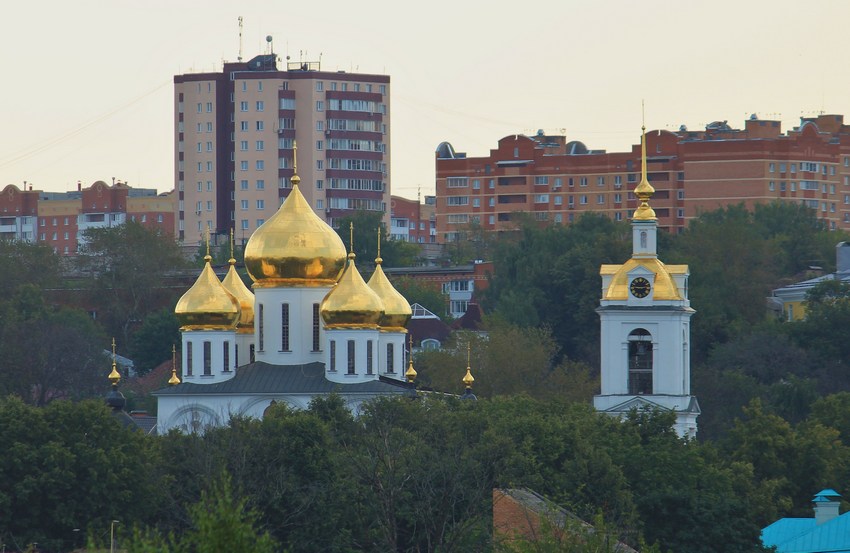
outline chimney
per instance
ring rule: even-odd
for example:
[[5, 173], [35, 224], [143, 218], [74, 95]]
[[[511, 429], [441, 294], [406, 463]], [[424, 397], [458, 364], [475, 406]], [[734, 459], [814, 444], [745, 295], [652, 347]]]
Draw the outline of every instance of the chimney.
[[813, 499], [813, 505], [816, 525], [821, 525], [839, 516], [840, 495], [832, 489], [825, 489], [818, 493]]
[[839, 242], [836, 246], [836, 255], [837, 273], [845, 273], [850, 272], [850, 243], [846, 242]]

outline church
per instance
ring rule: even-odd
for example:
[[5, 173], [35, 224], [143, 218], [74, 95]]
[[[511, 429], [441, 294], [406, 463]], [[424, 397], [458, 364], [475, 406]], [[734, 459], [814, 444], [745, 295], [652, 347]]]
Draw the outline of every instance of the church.
[[169, 387], [153, 393], [158, 403], [157, 430], [161, 435], [173, 429], [191, 432], [225, 424], [233, 415], [261, 418], [268, 407], [278, 402], [303, 410], [313, 398], [337, 392], [355, 413], [362, 403], [380, 395], [416, 396], [412, 364], [405, 372], [407, 325], [412, 313], [408, 301], [387, 281], [378, 256], [376, 269], [367, 284], [355, 265], [355, 253], [348, 253], [336, 232], [315, 214], [299, 190], [299, 176], [291, 177], [291, 191], [277, 212], [253, 233], [245, 248], [245, 266], [253, 282], [253, 292], [246, 287], [237, 273], [232, 255], [227, 275], [221, 282], [211, 267], [209, 253], [197, 282], [180, 298], [175, 309], [182, 336], [181, 366], [182, 380], [173, 372]]
[[634, 409], [656, 409], [675, 412], [676, 417], [674, 428], [678, 435], [692, 437], [696, 435], [699, 404], [690, 391], [690, 318], [695, 313], [688, 300], [688, 267], [684, 265], [666, 265], [657, 258], [657, 216], [648, 203], [654, 191], [647, 177], [646, 144], [646, 128], [642, 127], [642, 178], [633, 192], [640, 202], [632, 218], [632, 257], [623, 265], [602, 265], [600, 269], [602, 284], [602, 295], [598, 311], [601, 327], [601, 393], [593, 398], [597, 410], [616, 416], [624, 416]]

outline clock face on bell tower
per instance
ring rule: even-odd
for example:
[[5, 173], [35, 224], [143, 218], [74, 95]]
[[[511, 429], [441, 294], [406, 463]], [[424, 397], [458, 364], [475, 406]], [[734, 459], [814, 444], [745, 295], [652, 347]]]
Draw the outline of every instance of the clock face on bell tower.
[[651, 284], [646, 278], [642, 277], [637, 277], [632, 280], [630, 284], [629, 289], [632, 295], [637, 298], [644, 298], [648, 296], [651, 290]]

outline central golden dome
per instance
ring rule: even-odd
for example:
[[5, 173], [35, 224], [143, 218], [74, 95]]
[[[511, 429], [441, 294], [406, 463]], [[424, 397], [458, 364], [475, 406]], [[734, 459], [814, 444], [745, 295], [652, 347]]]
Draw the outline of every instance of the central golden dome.
[[367, 328], [376, 329], [384, 313], [384, 307], [381, 299], [365, 282], [354, 264], [354, 253], [349, 256], [349, 264], [336, 286], [326, 295], [321, 304], [320, 313], [328, 328]]
[[295, 184], [290, 193], [277, 212], [254, 232], [245, 247], [245, 265], [250, 276], [255, 282], [255, 286], [269, 287], [284, 286], [330, 286], [336, 281], [345, 263], [346, 253], [344, 244], [335, 231], [316, 215]]

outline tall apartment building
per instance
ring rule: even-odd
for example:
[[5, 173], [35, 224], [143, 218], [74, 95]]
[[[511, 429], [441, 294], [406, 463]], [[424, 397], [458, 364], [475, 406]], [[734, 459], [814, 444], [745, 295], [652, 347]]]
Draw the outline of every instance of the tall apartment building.
[[297, 160], [302, 192], [317, 214], [334, 227], [337, 219], [358, 208], [386, 212], [390, 196], [389, 169], [390, 103], [389, 76], [322, 71], [318, 63], [289, 63], [280, 71], [276, 54], [264, 54], [246, 62], [226, 63], [220, 73], [185, 74], [174, 76], [175, 126], [175, 180], [178, 193], [178, 236], [186, 245], [201, 242], [206, 231], [225, 236], [234, 228], [236, 238], [244, 244], [253, 232], [276, 211], [289, 192], [289, 179], [293, 173], [297, 140]]
[[[743, 202], [748, 207], [774, 200], [800, 202], [815, 210], [830, 228], [850, 229], [850, 126], [843, 123], [843, 115], [824, 115], [801, 119], [801, 125], [783, 135], [780, 122], [750, 117], [743, 130], [731, 128], [725, 121], [712, 123], [703, 131], [651, 131], [647, 132], [648, 176], [656, 192], [652, 199], [660, 228], [678, 233], [700, 212]], [[436, 225], [438, 242], [458, 240], [471, 222], [490, 230], [514, 229], [518, 213], [526, 213], [540, 222], [569, 223], [585, 210], [603, 213], [618, 221], [630, 218], [639, 203], [632, 192], [640, 177], [640, 144], [634, 145], [629, 152], [594, 151], [577, 141], [568, 142], [564, 136], [547, 136], [541, 131], [535, 136], [511, 135], [502, 139], [487, 157], [468, 157], [444, 141], [436, 151]]]
[[79, 183], [76, 191], [62, 192], [46, 192], [29, 188], [21, 189], [14, 185], [7, 185], [0, 194], [0, 238], [49, 244], [59, 255], [76, 255], [85, 245], [85, 231], [89, 229], [114, 227], [129, 221], [136, 221], [150, 228], [157, 228], [172, 235], [175, 228], [175, 206], [173, 193], [158, 195], [155, 189], [130, 188], [126, 183], [118, 182], [110, 185], [102, 181], [97, 181], [85, 189]]

